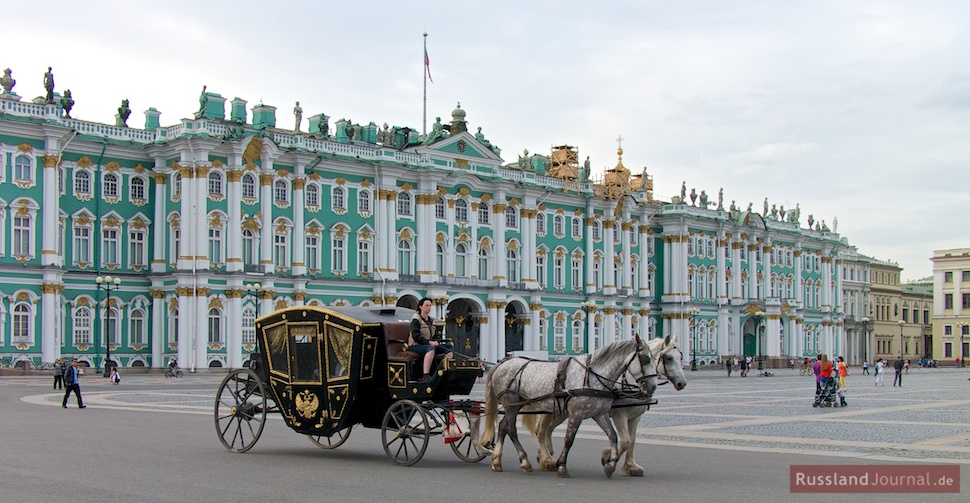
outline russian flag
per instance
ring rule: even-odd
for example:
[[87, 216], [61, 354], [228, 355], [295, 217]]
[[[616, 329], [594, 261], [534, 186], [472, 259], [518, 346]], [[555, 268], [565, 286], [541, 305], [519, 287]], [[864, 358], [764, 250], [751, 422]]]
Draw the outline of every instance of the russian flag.
[[426, 70], [426, 74], [429, 80], [433, 83], [433, 79], [431, 78], [430, 71], [430, 62], [429, 58], [426, 47], [424, 50], [424, 65]]

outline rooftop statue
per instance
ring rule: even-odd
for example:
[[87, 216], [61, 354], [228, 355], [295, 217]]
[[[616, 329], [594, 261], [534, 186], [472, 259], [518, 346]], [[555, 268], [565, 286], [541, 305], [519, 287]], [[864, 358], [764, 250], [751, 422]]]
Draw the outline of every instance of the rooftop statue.
[[325, 137], [328, 136], [329, 131], [328, 118], [327, 116], [321, 114], [321, 119], [317, 125], [319, 133]]
[[68, 88], [64, 93], [60, 100], [60, 104], [65, 113], [66, 118], [71, 118], [70, 113], [75, 103], [72, 97], [71, 91]]
[[424, 143], [425, 145], [429, 145], [434, 142], [445, 137], [444, 128], [440, 117], [436, 117], [436, 121], [433, 125], [432, 133], [429, 133]]
[[832, 232], [837, 234], [838, 222], [837, 216], [835, 217], [833, 217], [833, 221]]
[[708, 206], [708, 197], [705, 190], [702, 190], [700, 194], [700, 204], [705, 210]]
[[8, 68], [4, 70], [3, 78], [0, 78], [0, 85], [3, 89], [3, 95], [11, 95], [13, 87], [16, 85], [16, 80], [12, 78], [12, 70]]
[[298, 102], [297, 100], [293, 111], [295, 118], [295, 123], [294, 132], [300, 132], [300, 127], [302, 120], [303, 110], [300, 106], [299, 100]]
[[775, 220], [779, 219], [778, 218], [778, 210], [776, 205], [772, 203], [771, 210], [771, 218]]
[[680, 195], [681, 203], [685, 203], [686, 201], [686, 182], [684, 181], [681, 188]]
[[52, 72], [52, 67], [48, 66], [48, 70], [44, 75], [44, 87], [46, 91], [46, 103], [50, 104], [54, 102], [53, 95], [54, 97], [54, 78]]
[[787, 220], [785, 219], [786, 211], [783, 205], [781, 205], [779, 211], [780, 219], [783, 223], [784, 222]]
[[749, 204], [746, 211], [749, 213], [751, 213], [753, 210], [753, 203], [749, 202]]
[[692, 205], [696, 205], [697, 196], [696, 189], [692, 187], [690, 195], [691, 203]]
[[482, 144], [487, 147], [491, 148], [491, 143], [486, 139], [484, 135], [481, 131], [482, 127], [478, 127], [476, 132], [474, 136], [478, 142]]
[[765, 217], [769, 214], [769, 205], [767, 197], [766, 197], [763, 204], [763, 211], [762, 216]]
[[531, 170], [531, 165], [530, 156], [528, 150], [524, 148], [523, 155], [518, 156], [517, 164], [519, 169], [524, 171]]
[[131, 111], [129, 107], [129, 99], [123, 99], [121, 105], [118, 109], [118, 122], [117, 126], [127, 127], [127, 121], [131, 114]]
[[589, 181], [591, 174], [591, 163], [588, 155], [584, 162], [583, 167], [583, 172], [581, 180], [585, 182]]
[[798, 203], [796, 203], [796, 208], [792, 211], [791, 215], [792, 219], [792, 223], [799, 224], [800, 216], [800, 208]]
[[[723, 211], [724, 210], [723, 203], [723, 187], [719, 189], [717, 210], [719, 211]], [[732, 205], [733, 207], [733, 203], [732, 201]]]
[[196, 118], [199, 118], [203, 116], [208, 100], [206, 92], [207, 87], [205, 84], [201, 93], [199, 99], [200, 106], [198, 111], [196, 114]]
[[808, 225], [809, 229], [811, 229], [815, 223], [814, 216], [811, 214], [809, 214], [808, 219]]
[[388, 146], [392, 146], [394, 142], [394, 136], [393, 132], [389, 130], [389, 125], [385, 122], [383, 125], [383, 129], [378, 130], [377, 139], [379, 143], [386, 147]]

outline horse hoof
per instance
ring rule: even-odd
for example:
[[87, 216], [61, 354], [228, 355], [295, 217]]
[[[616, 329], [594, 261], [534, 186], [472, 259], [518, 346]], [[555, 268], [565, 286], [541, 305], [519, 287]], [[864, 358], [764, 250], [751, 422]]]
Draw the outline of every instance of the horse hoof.
[[644, 469], [641, 467], [632, 467], [630, 468], [624, 469], [624, 473], [629, 476], [636, 477], [644, 477]]
[[529, 473], [533, 472], [533, 467], [530, 465], [525, 465], [521, 467], [523, 471]]
[[605, 449], [602, 453], [601, 460], [601, 464], [604, 465], [608, 462], [612, 454], [610, 449]]
[[502, 472], [503, 470], [502, 466], [493, 464], [492, 466], [491, 464], [491, 468], [493, 472]]
[[570, 478], [570, 476], [568, 472], [565, 467], [559, 467], [557, 471], [557, 476], [560, 478]]
[[604, 471], [605, 475], [609, 478], [611, 478], [615, 470], [615, 463], [608, 463], [604, 465]]

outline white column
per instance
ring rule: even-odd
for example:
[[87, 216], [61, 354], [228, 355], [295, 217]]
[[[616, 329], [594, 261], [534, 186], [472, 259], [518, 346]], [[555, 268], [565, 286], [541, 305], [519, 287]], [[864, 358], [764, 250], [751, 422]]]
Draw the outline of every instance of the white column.
[[166, 319], [165, 312], [164, 291], [153, 285], [153, 289], [150, 292], [152, 298], [151, 337], [151, 368], [163, 368], [167, 364], [163, 360], [163, 354], [167, 337], [163, 322]]
[[227, 207], [228, 219], [226, 231], [226, 272], [238, 272], [244, 269], [242, 254], [241, 202], [242, 190], [241, 182], [242, 170], [238, 168], [234, 168], [227, 171]]
[[166, 218], [167, 195], [166, 190], [166, 183], [168, 179], [168, 174], [159, 171], [164, 168], [164, 159], [155, 159], [155, 173], [153, 173], [155, 202], [154, 206], [153, 239], [153, 251], [151, 265], [152, 273], [165, 273], [169, 263], [177, 262], [177, 256], [167, 260], [166, 243], [169, 236], [169, 230]]
[[670, 263], [662, 267], [662, 271], [658, 271], [658, 274], [662, 272], [663, 276], [663, 286], [664, 284], [662, 295], [666, 296], [671, 294], [676, 289], [672, 282], [672, 273], [677, 265], [677, 260], [673, 253], [674, 249], [671, 238], [671, 236], [664, 235], [662, 240], [664, 257], [670, 257]]
[[204, 292], [208, 292], [208, 288], [201, 287], [197, 292], [197, 296], [193, 298], [196, 306], [195, 313], [195, 329], [193, 334], [195, 342], [194, 348], [195, 361], [194, 366], [196, 370], [208, 369], [208, 299]]
[[191, 367], [191, 362], [190, 357], [194, 339], [194, 329], [193, 331], [195, 306], [194, 303], [194, 294], [191, 287], [180, 286], [177, 290], [178, 294], [178, 335], [177, 358], [181, 366], [186, 367]]
[[434, 209], [437, 196], [433, 194], [424, 194], [419, 193], [415, 194], [416, 217], [415, 258], [415, 269], [412, 273], [417, 275], [422, 282], [431, 280], [435, 266], [436, 257], [435, 240]]
[[758, 282], [756, 253], [759, 248], [757, 244], [750, 244], [748, 247], [748, 258], [747, 262], [748, 266], [748, 275], [749, 279], [748, 286], [748, 291], [744, 293], [749, 301], [753, 301], [758, 300], [757, 291]]
[[613, 238], [614, 229], [617, 222], [613, 220], [603, 220], [603, 254], [604, 258], [602, 266], [603, 280], [603, 290], [605, 295], [615, 295], [617, 287], [615, 279], [615, 242]]
[[192, 223], [197, 217], [194, 210], [192, 195], [194, 167], [178, 167], [181, 176], [180, 191], [180, 215], [179, 222], [180, 236], [177, 260], [177, 269], [191, 271], [195, 255], [193, 246], [196, 238], [194, 234], [195, 227]]
[[805, 305], [804, 294], [804, 286], [802, 272], [803, 261], [802, 250], [796, 249], [794, 252], [795, 285], [794, 286], [796, 300], [798, 307], [803, 309]]
[[530, 336], [526, 338], [525, 350], [530, 351], [537, 351], [539, 348], [539, 339], [543, 334], [538, 334], [539, 326], [541, 305], [540, 300], [534, 296], [530, 304], [530, 311], [531, 323]]
[[[59, 284], [45, 281], [41, 286], [41, 322], [41, 347], [43, 363], [54, 362], [60, 355], [63, 344], [63, 333], [58, 326], [58, 322], [61, 318], [58, 314], [60, 313], [59, 298]], [[45, 279], [49, 275], [45, 273]]]
[[[43, 161], [44, 167], [43, 171], [42, 222], [43, 231], [41, 261], [42, 266], [60, 266], [61, 258], [58, 253], [59, 221], [60, 206], [59, 201], [59, 179], [57, 166], [59, 158], [54, 155], [43, 155]], [[56, 141], [48, 140], [48, 151], [56, 151], [58, 145]], [[45, 358], [44, 362], [54, 362]], [[45, 331], [45, 335], [52, 332]]]
[[[507, 207], [507, 203], [497, 203], [493, 205], [493, 234], [494, 244], [493, 248], [494, 252], [493, 261], [494, 268], [491, 279], [498, 280], [498, 286], [507, 286], [508, 282], [506, 275], [507, 270], [506, 263], [506, 219], [505, 212]], [[497, 197], [504, 199], [504, 193], [500, 192]], [[499, 358], [504, 357], [504, 352], [501, 352]], [[504, 345], [504, 336], [503, 339], [503, 347]]]
[[[726, 255], [728, 251], [727, 246], [727, 240], [722, 232], [717, 238], [718, 247], [716, 256], [717, 270], [716, 280], [717, 284], [715, 290], [717, 294], [717, 301], [718, 305], [723, 306], [729, 302], [726, 286], [727, 277], [726, 274]], [[721, 346], [718, 346], [720, 352]]]
[[502, 301], [494, 302], [494, 307], [492, 310], [495, 323], [495, 354], [498, 355], [498, 360], [504, 357], [506, 353], [505, 340], [505, 308], [508, 302]]
[[226, 315], [227, 324], [226, 331], [226, 352], [227, 360], [226, 364], [229, 369], [242, 368], [242, 298], [244, 291], [240, 284], [226, 289], [225, 293], [227, 298]]
[[[639, 266], [639, 276], [640, 274], [638, 297], [649, 299], [652, 293], [650, 290], [650, 285], [648, 281], [650, 260], [649, 257], [649, 241], [653, 237], [648, 233], [649, 225], [638, 225], [640, 257]], [[646, 335], [646, 329], [641, 326], [641, 331]]]
[[604, 326], [602, 332], [604, 339], [603, 344], [606, 345], [614, 342], [617, 340], [616, 327], [616, 313], [617, 309], [614, 303], [608, 300], [606, 306], [603, 310], [604, 314]]
[[[196, 176], [192, 179], [193, 190], [192, 194], [195, 200], [196, 216], [191, 223], [192, 228], [195, 232], [195, 242], [194, 259], [197, 270], [208, 270], [210, 266], [208, 255], [208, 234], [209, 224], [207, 212], [208, 196], [207, 181], [209, 166], [200, 166], [196, 168]], [[202, 153], [203, 159], [207, 159], [207, 154]]]
[[622, 285], [618, 286], [632, 293], [632, 280], [631, 257], [632, 254], [630, 242], [632, 223], [624, 221], [621, 225], [621, 236], [622, 242], [621, 246], [622, 260], [622, 265], [621, 277]]
[[[585, 241], [586, 245], [585, 254], [585, 269], [586, 287], [585, 289], [587, 294], [597, 294], [594, 264], [594, 253], [593, 226], [594, 220], [593, 213], [591, 208], [587, 208], [587, 216], [585, 220]], [[567, 254], [566, 260], [566, 264], [571, 266], [570, 261], [570, 254]], [[571, 232], [567, 219], [567, 233]], [[550, 261], [549, 268], [555, 265]]]
[[272, 211], [273, 205], [273, 184], [275, 176], [272, 170], [272, 161], [266, 156], [262, 157], [263, 168], [260, 177], [260, 218], [261, 222], [260, 235], [260, 270], [271, 275], [274, 271], [273, 254], [273, 245], [274, 241]]
[[[297, 163], [295, 167], [296, 171], [296, 177], [293, 181], [293, 194], [292, 198], [294, 230], [293, 234], [293, 241], [291, 246], [293, 259], [292, 266], [292, 274], [296, 276], [305, 275], [307, 270], [306, 265], [305, 252], [306, 248], [305, 237], [305, 204], [304, 189], [306, 180], [304, 171], [305, 167], [303, 163]], [[352, 233], [348, 233], [346, 238], [348, 242], [345, 245], [345, 249], [350, 250], [354, 249], [349, 242]], [[349, 191], [346, 191], [344, 196], [349, 198]], [[323, 247], [323, 242], [319, 244]]]

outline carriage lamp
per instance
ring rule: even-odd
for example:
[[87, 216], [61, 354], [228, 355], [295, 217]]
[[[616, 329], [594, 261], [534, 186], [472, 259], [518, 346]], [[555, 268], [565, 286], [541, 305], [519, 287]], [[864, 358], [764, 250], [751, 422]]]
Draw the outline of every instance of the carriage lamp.
[[693, 339], [692, 350], [691, 371], [697, 371], [697, 330], [695, 324], [695, 318], [701, 311], [698, 307], [693, 307], [686, 310], [690, 320], [690, 325], [689, 329], [691, 330]]
[[756, 340], [758, 353], [757, 357], [759, 373], [764, 371], [762, 349], [762, 321], [766, 316], [765, 312], [759, 310], [753, 314], [757, 320], [756, 325]]
[[111, 291], [116, 290], [120, 287], [121, 281], [121, 277], [103, 276], [98, 275], [95, 279], [97, 290], [105, 290], [107, 293], [105, 306], [107, 310], [105, 314], [106, 323], [104, 333], [106, 352], [104, 371], [103, 376], [108, 377], [110, 373], [111, 366], [110, 349], [111, 342], [110, 338], [111, 332]]
[[900, 346], [899, 350], [900, 360], [904, 359], [903, 358], [903, 328], [905, 324], [905, 320], [898, 320], [898, 322], [900, 329]]

